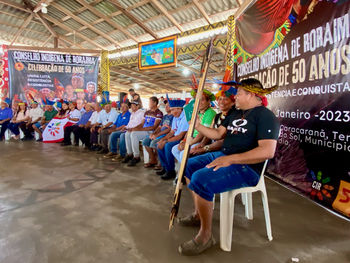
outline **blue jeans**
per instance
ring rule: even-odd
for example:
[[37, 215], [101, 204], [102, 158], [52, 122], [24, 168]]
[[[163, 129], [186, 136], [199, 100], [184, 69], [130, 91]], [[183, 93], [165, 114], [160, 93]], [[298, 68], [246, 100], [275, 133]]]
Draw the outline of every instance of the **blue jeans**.
[[20, 123], [9, 123], [8, 128], [11, 132], [17, 136], [20, 134], [19, 127], [22, 122]]
[[179, 144], [179, 141], [176, 141], [172, 142], [167, 142], [162, 150], [158, 149], [157, 150], [159, 159], [162, 166], [167, 172], [176, 170], [175, 169], [175, 159], [171, 151], [172, 147], [175, 145]]
[[7, 129], [10, 122], [11, 121], [8, 121], [4, 122], [2, 125], [1, 123], [0, 136], [0, 142], [4, 136], [5, 132]]
[[[180, 162], [182, 161], [184, 151], [182, 150], [181, 152], [178, 148], [178, 145], [176, 145], [171, 149], [172, 153], [179, 163]], [[192, 145], [191, 144], [190, 149], [193, 147], [194, 147], [200, 143], [197, 143]]]
[[119, 140], [119, 149], [120, 155], [124, 157], [126, 153], [125, 138], [125, 132], [118, 131], [114, 131], [109, 137], [109, 141], [108, 146], [109, 144], [109, 150], [113, 153], [117, 153], [118, 147], [118, 138]]
[[185, 175], [190, 181], [188, 188], [190, 189], [207, 201], [213, 201], [214, 194], [220, 193], [244, 187], [254, 186], [258, 183], [260, 176], [257, 172], [247, 165], [243, 164], [234, 164], [227, 167], [223, 167], [216, 171], [213, 171], [213, 168], [206, 168], [205, 166], [221, 156], [225, 156], [226, 155], [219, 151], [217, 152], [211, 152], [188, 159], [187, 166], [186, 165]]

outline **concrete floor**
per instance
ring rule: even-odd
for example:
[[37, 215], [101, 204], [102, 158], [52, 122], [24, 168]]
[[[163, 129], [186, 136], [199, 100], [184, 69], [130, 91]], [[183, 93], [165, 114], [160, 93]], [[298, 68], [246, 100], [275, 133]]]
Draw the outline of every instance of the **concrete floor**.
[[[299, 262], [336, 263], [350, 262], [350, 223], [334, 216], [305, 199], [268, 180], [267, 184], [274, 241], [268, 242], [266, 235], [262, 206], [258, 194], [254, 194], [254, 221], [249, 221], [244, 218], [243, 206], [237, 200], [233, 236], [232, 252], [223, 252], [218, 245], [198, 257], [183, 257], [178, 254], [177, 248], [180, 243], [189, 239], [196, 233], [196, 229], [177, 226], [168, 233], [168, 220], [173, 191], [172, 182], [164, 182], [150, 170], [144, 169], [140, 163], [137, 168], [131, 168], [105, 160], [99, 160], [98, 156], [79, 147], [63, 148], [56, 144], [47, 144], [32, 142], [0, 142], [0, 263], [37, 263], [48, 262], [53, 263], [126, 262], [249, 262], [258, 263], [291, 262], [292, 257], [299, 258]], [[189, 194], [185, 190], [179, 215], [189, 213], [192, 207]], [[219, 240], [219, 203], [217, 202], [213, 221], [214, 235]]]

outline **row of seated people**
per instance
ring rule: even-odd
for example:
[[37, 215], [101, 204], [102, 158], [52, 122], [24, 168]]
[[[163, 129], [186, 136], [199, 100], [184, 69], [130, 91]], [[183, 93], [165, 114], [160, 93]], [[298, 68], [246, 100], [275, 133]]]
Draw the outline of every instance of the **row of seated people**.
[[[74, 123], [78, 122], [86, 110], [84, 109], [79, 111], [75, 102], [68, 102], [64, 101], [56, 103], [58, 104], [57, 109], [52, 106], [54, 102], [46, 103], [43, 109], [39, 107], [37, 102], [33, 100], [28, 108], [25, 102], [18, 102], [18, 108], [14, 111], [10, 106], [10, 99], [6, 99], [1, 102], [0, 115], [0, 120], [1, 130], [0, 139], [3, 140], [5, 132], [8, 129], [14, 134], [13, 139], [18, 140], [20, 137], [20, 131], [22, 131], [24, 136], [21, 140], [29, 140], [34, 138], [33, 133], [34, 131], [38, 133], [38, 141], [42, 141], [42, 132], [53, 118], [67, 118], [70, 122]], [[89, 104], [85, 107], [88, 108]]]
[[[279, 124], [273, 112], [266, 108], [267, 104], [266, 94], [270, 93], [278, 87], [264, 88], [257, 79], [245, 79], [241, 83], [231, 82], [223, 84], [236, 86], [238, 92], [233, 89], [223, 89], [215, 96], [205, 89], [200, 102], [198, 118], [195, 122], [195, 130], [193, 138], [189, 143], [191, 147], [190, 154], [184, 173], [187, 186], [191, 193], [195, 209], [192, 214], [178, 219], [178, 224], [186, 226], [201, 226], [198, 233], [192, 240], [182, 243], [179, 247], [179, 252], [184, 255], [198, 255], [216, 244], [212, 232], [213, 199], [215, 194], [243, 187], [254, 186], [258, 183], [264, 161], [273, 157], [275, 152], [279, 130]], [[105, 157], [120, 161], [134, 167], [140, 160], [140, 140], [149, 154], [149, 162], [145, 164], [146, 168], [154, 167], [159, 169], [157, 173], [164, 179], [170, 179], [175, 177], [175, 159], [181, 162], [185, 143], [184, 139], [189, 127], [183, 107], [186, 101], [178, 100], [168, 100], [165, 116], [157, 107], [159, 100], [155, 97], [150, 97], [150, 109], [146, 111], [142, 110], [138, 101], [131, 101], [131, 106], [123, 102], [121, 108], [122, 112], [118, 115], [108, 102], [102, 109], [99, 105], [95, 105], [96, 109], [92, 112], [92, 105], [87, 105], [85, 114], [92, 114], [83, 121], [84, 114], [80, 119], [81, 122], [65, 128], [65, 139], [62, 145], [71, 145], [70, 132], [74, 133], [76, 142], [80, 139], [90, 150], [96, 150]], [[9, 122], [10, 114], [3, 108], [10, 105], [4, 101], [0, 115], [0, 124], [4, 125], [4, 120]], [[210, 102], [216, 98], [221, 112], [217, 114], [210, 106]], [[155, 167], [160, 159], [160, 167]]]

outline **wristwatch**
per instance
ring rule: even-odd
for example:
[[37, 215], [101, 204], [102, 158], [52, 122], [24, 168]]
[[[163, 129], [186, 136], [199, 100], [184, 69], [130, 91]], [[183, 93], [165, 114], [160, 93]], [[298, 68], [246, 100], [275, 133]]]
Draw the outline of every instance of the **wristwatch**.
[[205, 152], [209, 152], [210, 150], [210, 146], [208, 145], [206, 145], [202, 148], [204, 148]]

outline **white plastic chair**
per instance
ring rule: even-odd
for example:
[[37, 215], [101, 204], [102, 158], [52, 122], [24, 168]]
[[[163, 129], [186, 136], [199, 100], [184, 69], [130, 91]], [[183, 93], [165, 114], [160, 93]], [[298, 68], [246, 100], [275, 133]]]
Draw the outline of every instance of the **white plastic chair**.
[[144, 162], [145, 164], [149, 162], [149, 155], [145, 147], [145, 146], [142, 145], [142, 141], [140, 141], [143, 149], [143, 154]]
[[258, 184], [254, 187], [246, 187], [229, 191], [220, 194], [221, 199], [220, 202], [220, 245], [222, 250], [227, 251], [231, 251], [232, 237], [233, 224], [234, 214], [234, 204], [235, 198], [238, 194], [242, 194], [242, 201], [245, 206], [245, 214], [248, 219], [253, 219], [252, 198], [252, 193], [254, 192], [261, 191], [261, 194], [265, 217], [266, 228], [268, 240], [271, 241], [273, 240], [272, 234], [268, 202], [265, 183], [264, 179], [264, 175], [268, 160], [266, 160], [263, 167]]

